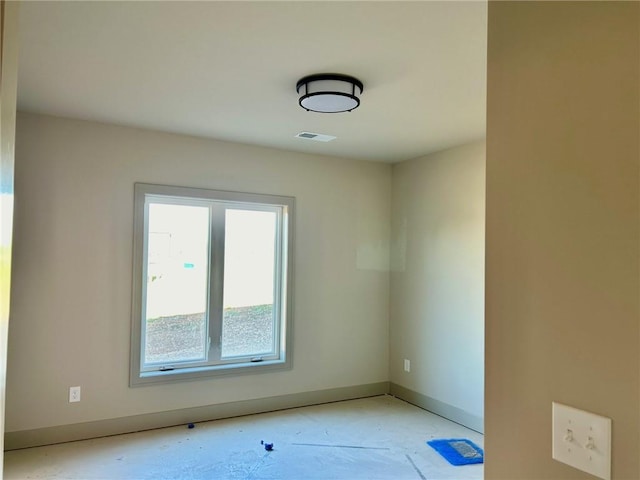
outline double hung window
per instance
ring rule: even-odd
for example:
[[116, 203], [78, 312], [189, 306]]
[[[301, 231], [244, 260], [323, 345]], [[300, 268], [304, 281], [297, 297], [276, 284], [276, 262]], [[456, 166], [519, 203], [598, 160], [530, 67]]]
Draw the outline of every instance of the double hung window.
[[134, 277], [132, 339], [131, 385], [135, 385], [214, 375], [286, 368], [291, 365], [288, 338], [291, 297], [289, 283], [291, 266], [293, 199], [288, 197], [141, 184], [135, 184]]

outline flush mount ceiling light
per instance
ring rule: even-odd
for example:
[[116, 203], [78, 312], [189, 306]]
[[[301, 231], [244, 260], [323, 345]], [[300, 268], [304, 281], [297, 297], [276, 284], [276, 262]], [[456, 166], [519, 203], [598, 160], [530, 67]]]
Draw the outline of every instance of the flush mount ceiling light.
[[350, 76], [339, 74], [316, 74], [304, 77], [297, 82], [296, 89], [300, 96], [299, 103], [301, 107], [309, 111], [324, 113], [337, 113], [351, 111], [360, 105], [359, 97], [363, 91], [363, 86], [362, 82], [355, 78]]

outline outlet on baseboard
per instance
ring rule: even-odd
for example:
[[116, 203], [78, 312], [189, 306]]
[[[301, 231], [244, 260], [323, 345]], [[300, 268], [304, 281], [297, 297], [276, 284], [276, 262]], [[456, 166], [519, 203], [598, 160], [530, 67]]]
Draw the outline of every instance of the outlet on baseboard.
[[69, 401], [70, 403], [75, 402], [80, 402], [81, 398], [81, 387], [79, 386], [69, 387]]
[[408, 359], [404, 359], [404, 371], [406, 372], [410, 372], [410, 360]]

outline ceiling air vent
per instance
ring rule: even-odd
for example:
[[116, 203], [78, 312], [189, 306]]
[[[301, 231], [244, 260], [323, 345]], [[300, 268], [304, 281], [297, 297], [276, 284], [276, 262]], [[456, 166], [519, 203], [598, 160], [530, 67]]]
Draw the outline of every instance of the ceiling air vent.
[[307, 132], [301, 132], [294, 137], [310, 140], [322, 142], [328, 142], [337, 138], [334, 136], [322, 134]]

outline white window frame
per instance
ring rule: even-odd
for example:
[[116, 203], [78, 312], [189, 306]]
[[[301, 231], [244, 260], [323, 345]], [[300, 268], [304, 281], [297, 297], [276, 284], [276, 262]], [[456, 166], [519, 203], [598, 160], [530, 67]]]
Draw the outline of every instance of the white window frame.
[[[134, 189], [133, 299], [132, 303], [130, 381], [130, 386], [136, 386], [233, 374], [254, 373], [277, 370], [290, 369], [292, 364], [292, 300], [293, 219], [295, 199], [291, 197], [193, 188], [136, 183]], [[209, 338], [206, 359], [198, 361], [144, 364], [146, 313], [147, 246], [148, 242], [148, 203], [159, 203], [207, 206], [210, 210], [210, 226], [208, 288], [208, 320]], [[225, 210], [233, 208], [275, 212], [277, 217], [276, 232], [274, 307], [274, 345], [271, 353], [257, 357], [242, 356], [221, 358], [222, 300], [224, 275]]]

